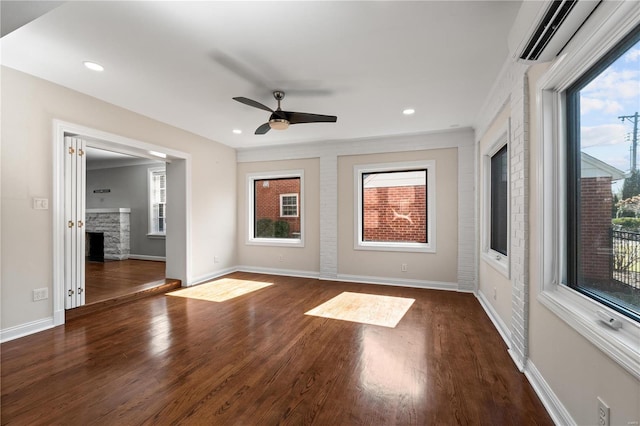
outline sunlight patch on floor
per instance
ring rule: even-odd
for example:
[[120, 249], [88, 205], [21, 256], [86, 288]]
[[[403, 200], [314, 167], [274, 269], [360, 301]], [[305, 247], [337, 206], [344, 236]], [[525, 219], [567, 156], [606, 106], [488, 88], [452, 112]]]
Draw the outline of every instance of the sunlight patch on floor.
[[308, 315], [367, 324], [395, 328], [396, 326], [414, 302], [415, 299], [358, 293], [344, 292], [304, 314]]
[[232, 279], [231, 278], [225, 278], [218, 280], [209, 282], [191, 287], [185, 288], [168, 293], [167, 295], [172, 296], [183, 297], [215, 302], [222, 302], [253, 292], [272, 285], [274, 283], [266, 282]]

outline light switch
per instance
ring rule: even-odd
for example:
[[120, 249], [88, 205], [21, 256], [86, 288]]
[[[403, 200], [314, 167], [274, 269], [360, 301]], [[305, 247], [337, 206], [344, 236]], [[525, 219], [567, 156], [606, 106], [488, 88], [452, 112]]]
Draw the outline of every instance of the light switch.
[[33, 198], [33, 209], [40, 210], [47, 210], [48, 208], [48, 199], [44, 198]]

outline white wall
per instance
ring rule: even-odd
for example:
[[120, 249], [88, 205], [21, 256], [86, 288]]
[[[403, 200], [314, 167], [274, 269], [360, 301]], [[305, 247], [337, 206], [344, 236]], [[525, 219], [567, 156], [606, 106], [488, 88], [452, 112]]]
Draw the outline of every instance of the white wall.
[[[280, 271], [295, 275], [317, 276], [319, 272], [319, 251], [320, 247], [319, 238], [320, 231], [319, 216], [320, 185], [319, 180], [319, 158], [309, 159], [239, 163], [237, 171], [238, 215], [238, 233], [237, 237], [238, 251], [238, 262], [244, 270]], [[281, 172], [293, 170], [304, 170], [303, 204], [304, 228], [304, 247], [293, 247], [250, 245], [246, 244], [247, 238], [248, 217], [247, 206], [247, 174], [259, 172]]]
[[[389, 278], [427, 283], [452, 283], [457, 286], [458, 212], [457, 148], [394, 153], [340, 156], [338, 162], [338, 276]], [[354, 214], [356, 194], [354, 186], [354, 166], [359, 165], [415, 161], [433, 160], [435, 164], [435, 177], [436, 187], [432, 188], [428, 182], [429, 191], [435, 191], [435, 218], [434, 225], [436, 240], [436, 252], [432, 253], [392, 251], [355, 250], [354, 245], [356, 223]], [[407, 264], [407, 272], [401, 272], [401, 264]]]
[[[538, 147], [541, 139], [536, 127], [538, 109], [536, 84], [553, 63], [530, 66], [508, 62], [503, 70], [480, 116], [477, 128], [478, 141], [484, 141], [505, 118], [501, 113], [508, 109], [510, 117], [524, 124], [521, 133], [524, 146], [517, 154], [516, 164], [512, 164], [511, 175], [522, 172], [525, 178], [519, 190], [526, 195], [525, 200], [510, 204], [520, 209], [517, 213], [527, 222], [521, 232], [511, 232], [511, 245], [516, 244], [528, 254], [522, 267], [524, 274], [523, 286], [518, 287], [512, 282], [510, 293], [506, 286], [499, 286], [498, 299], [511, 298], [511, 313], [507, 313], [507, 305], [490, 302], [494, 310], [488, 310], [489, 315], [498, 315], [500, 319], [512, 319], [511, 329], [518, 323], [526, 325], [522, 364], [516, 363], [522, 368], [551, 414], [559, 424], [593, 425], [597, 420], [597, 397], [602, 398], [611, 407], [611, 425], [637, 424], [640, 419], [640, 382], [629, 372], [544, 306], [538, 299], [542, 256], [539, 230], [545, 223], [534, 213], [538, 211], [539, 171]], [[492, 283], [496, 278], [481, 264], [479, 268], [479, 289], [481, 294], [489, 296]], [[524, 105], [513, 108], [523, 98]], [[569, 43], [568, 50], [576, 46]]]
[[[149, 220], [148, 169], [166, 166], [163, 162], [147, 164], [95, 169], [88, 169], [86, 173], [86, 209], [109, 208], [130, 208], [130, 255], [139, 256], [165, 257], [165, 238], [148, 238], [149, 228]], [[109, 193], [93, 193], [97, 189], [110, 189]]]
[[[53, 120], [57, 119], [191, 154], [191, 205], [187, 212], [190, 216], [191, 282], [207, 278], [236, 265], [236, 163], [233, 149], [79, 93], [2, 66], [1, 73], [2, 126], [1, 131], [2, 148], [1, 169], [2, 196], [1, 273], [2, 309], [0, 326], [3, 331], [47, 322], [53, 314], [52, 295], [52, 211], [32, 209], [32, 197], [52, 198], [53, 156]], [[48, 287], [50, 296], [48, 300], [31, 302], [32, 289]], [[214, 255], [219, 257], [219, 263], [214, 264]]]
[[[483, 302], [488, 303], [498, 316], [502, 324], [498, 323], [503, 328], [502, 332], [510, 336], [512, 308], [512, 288], [510, 279], [504, 275], [482, 256], [482, 236], [485, 231], [486, 219], [480, 222], [479, 229], [480, 233], [479, 244], [478, 293]], [[507, 130], [511, 109], [509, 105], [505, 105], [495, 118], [486, 132], [480, 139], [478, 143], [478, 153], [477, 166], [479, 171], [477, 184], [479, 207], [480, 211], [490, 195], [484, 193], [486, 176], [482, 166], [484, 154], [496, 141], [502, 131]]]
[[[238, 250], [242, 268], [249, 270], [264, 269], [286, 273], [304, 268], [308, 275], [323, 278], [470, 291], [474, 291], [476, 282], [475, 237], [473, 133], [470, 129], [458, 129], [453, 131], [349, 141], [326, 142], [293, 146], [246, 149], [238, 152], [238, 207]], [[354, 235], [353, 164], [412, 161], [418, 159], [435, 159], [437, 172], [436, 223], [437, 253], [378, 252], [353, 250]], [[309, 179], [319, 193], [307, 192], [305, 202], [312, 201], [305, 209], [309, 219], [318, 218], [319, 234], [316, 240], [315, 229], [308, 230], [313, 239], [305, 239], [305, 256], [296, 265], [285, 265], [277, 259], [281, 250], [267, 247], [245, 246], [246, 233], [245, 196], [244, 182], [249, 171], [280, 170], [284, 167], [305, 168], [305, 179]], [[401, 272], [400, 263], [408, 263], [408, 272]], [[304, 253], [290, 247], [290, 253]]]

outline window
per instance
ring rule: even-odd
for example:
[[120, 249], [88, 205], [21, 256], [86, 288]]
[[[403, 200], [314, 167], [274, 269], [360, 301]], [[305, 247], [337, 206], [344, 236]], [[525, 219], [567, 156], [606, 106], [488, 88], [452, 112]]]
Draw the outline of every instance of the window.
[[162, 168], [152, 168], [148, 170], [149, 192], [149, 235], [154, 236], [161, 236], [166, 234], [166, 172], [164, 167]]
[[432, 230], [434, 221], [434, 196], [428, 187], [435, 187], [435, 163], [431, 161], [355, 166], [354, 172], [357, 197], [355, 212], [356, 235], [355, 248], [368, 250], [435, 251], [435, 242]]
[[569, 44], [562, 60], [556, 62], [538, 82], [538, 133], [541, 139], [537, 149], [538, 193], [531, 196], [538, 208], [534, 214], [538, 223], [537, 256], [541, 263], [539, 301], [635, 377], [640, 377], [640, 333], [638, 287], [624, 275], [635, 277], [638, 272], [634, 258], [638, 245], [630, 236], [636, 232], [618, 232], [634, 223], [636, 218], [620, 217], [635, 210], [633, 196], [625, 202], [616, 202], [614, 195], [621, 198], [625, 181], [633, 181], [634, 122], [629, 122], [628, 116], [634, 117], [640, 106], [639, 62], [640, 40], [640, 5], [634, 2], [603, 2]]
[[[280, 217], [299, 217], [298, 206], [298, 196], [297, 192], [292, 194], [280, 194]], [[299, 181], [298, 184], [299, 187]]]
[[[636, 31], [593, 66], [566, 91], [567, 153], [567, 285], [585, 295], [635, 320], [640, 322], [640, 190], [637, 165], [638, 111], [640, 104], [640, 57], [640, 31]], [[599, 131], [607, 132], [605, 137], [593, 135]], [[599, 108], [598, 103], [611, 103], [608, 107]], [[624, 125], [627, 120], [631, 122], [631, 126]], [[624, 169], [628, 169], [630, 174], [625, 174]]]
[[302, 192], [303, 184], [303, 171], [298, 171], [264, 174], [249, 174], [247, 178], [247, 203], [249, 210], [248, 233], [247, 244], [303, 246]]
[[483, 259], [507, 277], [509, 273], [508, 255], [509, 233], [509, 180], [508, 175], [509, 171], [508, 148], [507, 144], [508, 132], [506, 129], [490, 148], [484, 153], [483, 168], [484, 181], [483, 202]]

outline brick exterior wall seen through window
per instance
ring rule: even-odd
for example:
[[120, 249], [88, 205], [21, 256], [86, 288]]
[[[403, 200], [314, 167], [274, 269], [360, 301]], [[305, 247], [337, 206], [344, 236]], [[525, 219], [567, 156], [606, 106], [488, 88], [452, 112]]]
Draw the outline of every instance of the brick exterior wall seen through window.
[[580, 279], [588, 282], [607, 281], [611, 279], [611, 257], [612, 249], [611, 232], [612, 204], [611, 177], [600, 177], [596, 178], [581, 178], [580, 206], [581, 212], [579, 248], [580, 246], [579, 271]]
[[300, 201], [300, 178], [286, 178], [284, 179], [276, 179], [254, 180], [255, 210], [255, 218], [256, 230], [258, 222], [262, 219], [269, 219], [274, 222], [283, 221], [289, 223], [289, 234], [287, 238], [296, 238], [300, 236], [300, 216], [302, 213], [298, 205], [299, 217], [280, 217], [280, 194], [298, 194], [298, 204]]
[[364, 222], [363, 240], [374, 242], [406, 242], [427, 243], [426, 222], [426, 185], [417, 186], [383, 187], [364, 188], [363, 224]]

